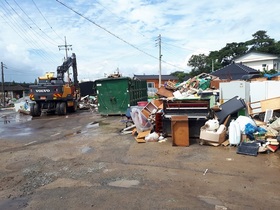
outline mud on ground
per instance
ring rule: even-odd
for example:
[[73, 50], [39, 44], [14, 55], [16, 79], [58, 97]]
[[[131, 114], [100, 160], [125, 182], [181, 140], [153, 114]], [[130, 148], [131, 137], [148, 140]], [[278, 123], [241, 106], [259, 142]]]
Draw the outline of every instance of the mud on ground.
[[[196, 139], [192, 139], [189, 147], [173, 147], [170, 137], [167, 142], [159, 143], [153, 142], [138, 144], [131, 135], [124, 135], [119, 132], [124, 126], [120, 116], [104, 117], [94, 114], [83, 113], [62, 118], [55, 118], [51, 121], [44, 119], [29, 121], [20, 124], [25, 128], [32, 125], [36, 127], [29, 135], [16, 137], [3, 134], [0, 141], [0, 209], [276, 209], [280, 206], [279, 153], [260, 154], [256, 157], [236, 154], [236, 147], [222, 147], [202, 146], [198, 144]], [[68, 126], [57, 125], [53, 122], [59, 122]]]

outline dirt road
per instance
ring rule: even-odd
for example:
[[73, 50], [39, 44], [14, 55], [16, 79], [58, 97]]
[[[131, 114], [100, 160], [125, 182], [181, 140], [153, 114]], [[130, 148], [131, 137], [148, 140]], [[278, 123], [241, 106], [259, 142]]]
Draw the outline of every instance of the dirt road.
[[85, 111], [75, 114], [64, 116], [49, 116], [5, 124], [0, 133], [0, 209], [123, 209], [249, 209], [279, 209], [280, 203], [280, 152], [265, 154], [260, 154], [256, 157], [236, 154], [236, 147], [223, 147], [201, 146], [193, 138], [189, 147], [173, 147], [170, 137], [167, 142], [159, 143], [153, 142], [138, 144], [131, 135], [122, 135], [119, 131], [125, 126], [120, 116], [102, 117], [97, 114]]

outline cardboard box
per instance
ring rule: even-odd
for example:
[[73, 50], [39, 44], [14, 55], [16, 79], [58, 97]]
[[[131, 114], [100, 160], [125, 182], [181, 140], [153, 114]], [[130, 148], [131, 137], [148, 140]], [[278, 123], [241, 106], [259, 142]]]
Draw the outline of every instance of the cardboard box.
[[211, 131], [207, 131], [205, 126], [202, 126], [200, 130], [200, 139], [204, 141], [209, 141], [209, 142], [221, 144], [222, 143], [226, 140], [226, 126], [224, 129], [222, 132], [222, 133], [219, 134], [215, 132]]

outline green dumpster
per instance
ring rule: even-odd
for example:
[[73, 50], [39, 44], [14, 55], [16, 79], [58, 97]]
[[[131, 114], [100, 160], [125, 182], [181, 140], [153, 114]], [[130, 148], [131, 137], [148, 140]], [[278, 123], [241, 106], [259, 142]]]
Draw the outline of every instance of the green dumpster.
[[127, 111], [130, 106], [136, 106], [138, 101], [147, 101], [147, 85], [146, 81], [134, 80], [128, 77], [120, 77], [118, 78], [107, 78], [96, 80], [96, 86], [98, 105], [98, 112], [102, 115], [124, 115]]

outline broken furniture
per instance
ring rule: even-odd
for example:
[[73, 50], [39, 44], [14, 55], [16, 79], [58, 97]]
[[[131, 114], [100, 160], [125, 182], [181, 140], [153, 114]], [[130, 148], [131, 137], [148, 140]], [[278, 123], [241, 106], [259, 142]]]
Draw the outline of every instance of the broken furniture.
[[232, 98], [224, 103], [220, 105], [220, 111], [216, 111], [215, 114], [220, 124], [223, 124], [224, 122], [228, 116], [238, 112], [238, 111], [246, 108], [246, 104], [244, 100], [238, 96], [236, 96]]
[[171, 121], [172, 139], [172, 145], [175, 146], [189, 146], [189, 131], [188, 116], [184, 115], [179, 116], [177, 115], [175, 116], [171, 116]]
[[264, 112], [266, 112], [266, 110], [280, 110], [280, 97], [275, 97], [277, 98], [272, 98], [264, 100], [252, 102], [247, 104], [248, 110], [249, 115], [258, 114]]
[[200, 127], [202, 127], [211, 114], [210, 103], [210, 98], [193, 98], [189, 99], [184, 99], [176, 100], [178, 99], [170, 100], [163, 100], [163, 114], [162, 119], [163, 127], [163, 131], [166, 135], [170, 136], [172, 135], [171, 130], [171, 117], [174, 116], [187, 116], [188, 118], [189, 130], [189, 136], [192, 137], [199, 137], [200, 131]]

